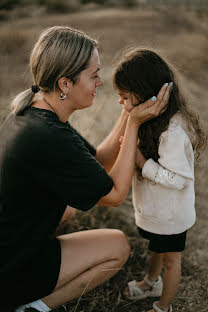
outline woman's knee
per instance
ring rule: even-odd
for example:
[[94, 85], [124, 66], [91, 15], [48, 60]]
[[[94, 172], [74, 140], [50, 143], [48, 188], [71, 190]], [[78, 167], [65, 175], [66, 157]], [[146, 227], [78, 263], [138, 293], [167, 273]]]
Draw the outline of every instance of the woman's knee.
[[122, 266], [128, 260], [131, 248], [126, 236], [122, 231], [114, 229], [113, 231], [112, 240], [115, 247], [116, 258], [117, 258]]

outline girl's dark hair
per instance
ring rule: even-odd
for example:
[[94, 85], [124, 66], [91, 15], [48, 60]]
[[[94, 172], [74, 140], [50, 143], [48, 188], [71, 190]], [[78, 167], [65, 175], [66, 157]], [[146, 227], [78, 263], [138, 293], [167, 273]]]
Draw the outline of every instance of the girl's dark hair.
[[[153, 158], [156, 162], [159, 157], [158, 152], [159, 140], [160, 136], [168, 127], [169, 121], [174, 114], [179, 111], [187, 122], [187, 126], [195, 138], [195, 142], [193, 147], [196, 155], [196, 159], [198, 159], [201, 151], [205, 148], [207, 137], [200, 123], [198, 114], [189, 107], [187, 102], [181, 93], [177, 84], [176, 75], [173, 71], [172, 67], [155, 52], [150, 50], [136, 48], [129, 52], [127, 52], [121, 60], [116, 69], [113, 76], [113, 83], [115, 88], [121, 91], [130, 92], [137, 98], [139, 102], [143, 102], [155, 95], [157, 95], [162, 85], [168, 82], [173, 82], [173, 87], [170, 96], [167, 108], [162, 114], [157, 117], [142, 124], [138, 131], [138, 136], [140, 140], [138, 147], [146, 159]], [[138, 170], [140, 177], [141, 175], [141, 170]]]

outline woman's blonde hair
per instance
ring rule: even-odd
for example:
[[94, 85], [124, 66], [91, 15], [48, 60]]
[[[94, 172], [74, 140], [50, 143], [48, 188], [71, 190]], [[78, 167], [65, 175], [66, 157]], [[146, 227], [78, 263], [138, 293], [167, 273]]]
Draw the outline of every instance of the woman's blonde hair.
[[[58, 89], [58, 80], [62, 77], [67, 77], [75, 84], [80, 74], [84, 69], [86, 69], [89, 64], [92, 53], [94, 49], [97, 45], [97, 41], [80, 31], [66, 26], [54, 26], [43, 31], [33, 49], [30, 58], [30, 68], [33, 78], [34, 84], [38, 86], [42, 92], [50, 92]], [[24, 109], [32, 104], [34, 94], [32, 89], [28, 89], [16, 96], [11, 104], [12, 112], [18, 116]]]

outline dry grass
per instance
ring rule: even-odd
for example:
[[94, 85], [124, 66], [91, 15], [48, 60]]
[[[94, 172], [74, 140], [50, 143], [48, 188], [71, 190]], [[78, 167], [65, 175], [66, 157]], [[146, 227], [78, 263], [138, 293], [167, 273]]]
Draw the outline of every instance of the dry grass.
[[[1, 92], [0, 97], [0, 112], [2, 119], [6, 116], [11, 98], [18, 92], [29, 87], [32, 83], [28, 77], [27, 63], [30, 50], [41, 29], [57, 24], [68, 25], [79, 28], [100, 39], [100, 54], [103, 67], [101, 74], [105, 82], [104, 87], [99, 90], [95, 105], [91, 108], [84, 111], [75, 113], [70, 121], [96, 146], [109, 132], [118, 116], [120, 108], [117, 102], [117, 97], [112, 88], [111, 81], [115, 56], [125, 47], [137, 44], [160, 49], [179, 69], [183, 76], [182, 83], [185, 90], [192, 98], [204, 121], [208, 122], [208, 113], [207, 100], [208, 96], [207, 83], [208, 55], [208, 42], [207, 38], [208, 16], [207, 11], [202, 13], [174, 8], [170, 10], [164, 9], [137, 9], [131, 10], [115, 9], [95, 10], [62, 15], [38, 16], [16, 20], [10, 23], [2, 22], [0, 33], [0, 50], [1, 54], [0, 63], [1, 72], [0, 81]], [[104, 285], [83, 296], [79, 301], [75, 300], [69, 304], [56, 310], [60, 312], [64, 311], [73, 312], [111, 312], [121, 311], [142, 312], [151, 307], [153, 300], [150, 299], [138, 302], [129, 302], [122, 297], [123, 290], [128, 280], [135, 278], [141, 279], [147, 270], [147, 257], [146, 242], [137, 237], [137, 232], [135, 227], [130, 195], [120, 208], [113, 208], [96, 207], [85, 213], [78, 212], [77, 216], [72, 223], [61, 230], [62, 233], [85, 229], [110, 227], [122, 229], [126, 234], [131, 242], [132, 250], [131, 255], [124, 269]], [[197, 224], [189, 231], [187, 245], [183, 260], [183, 275], [179, 290], [174, 302], [174, 312], [207, 311], [208, 302], [207, 293], [208, 284], [207, 279], [208, 272], [207, 265], [208, 259], [207, 252], [207, 203], [208, 197], [207, 186], [208, 174], [207, 161], [208, 151], [206, 151], [202, 161], [196, 168], [196, 194]]]

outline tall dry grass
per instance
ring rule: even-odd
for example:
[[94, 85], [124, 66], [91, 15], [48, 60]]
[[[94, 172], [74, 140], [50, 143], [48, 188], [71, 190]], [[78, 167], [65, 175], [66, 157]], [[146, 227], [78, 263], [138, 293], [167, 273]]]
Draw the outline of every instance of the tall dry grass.
[[[201, 16], [198, 11], [189, 11], [176, 7], [171, 9], [165, 8], [140, 8], [129, 10], [121, 9], [89, 10], [72, 14], [37, 15], [1, 23], [0, 34], [0, 66], [1, 70], [0, 81], [0, 114], [3, 121], [9, 111], [9, 105], [12, 97], [32, 84], [27, 66], [30, 51], [40, 32], [43, 28], [55, 25], [69, 25], [83, 30], [100, 40], [100, 53], [102, 66], [101, 75], [104, 81], [104, 86], [99, 89], [94, 106], [83, 111], [76, 112], [71, 119], [72, 124], [80, 130], [95, 146], [109, 133], [119, 114], [121, 108], [118, 104], [118, 98], [112, 87], [111, 79], [116, 60], [122, 50], [126, 47], [137, 45], [159, 49], [178, 69], [182, 76], [181, 84], [188, 96], [192, 97], [193, 102], [204, 120], [208, 122], [208, 111], [207, 102], [208, 94], [207, 85], [208, 51], [207, 29], [208, 25], [208, 14], [205, 10]], [[64, 228], [57, 230], [62, 233], [94, 228], [118, 228], [123, 230], [131, 241], [132, 251], [127, 264], [122, 271], [104, 285], [63, 307], [56, 311], [81, 312], [104, 312], [129, 311], [133, 312], [144, 311], [153, 304], [151, 299], [139, 302], [127, 302], [122, 295], [124, 287], [130, 279], [141, 279], [147, 270], [147, 243], [138, 238], [131, 204], [131, 194], [120, 208], [95, 207], [86, 213], [78, 212], [76, 217], [71, 224], [66, 224]], [[206, 205], [208, 197], [206, 188], [208, 175], [205, 157], [196, 172], [201, 177], [197, 181], [197, 203], [199, 224], [193, 229], [183, 263], [183, 276], [178, 295], [175, 300], [175, 312], [196, 311], [205, 312], [208, 303], [207, 298], [206, 264], [208, 260], [206, 254], [199, 251], [206, 249], [207, 244], [198, 243], [196, 235], [201, 235], [201, 242], [205, 241], [206, 214], [202, 208]], [[194, 276], [195, 285], [189, 284]]]

